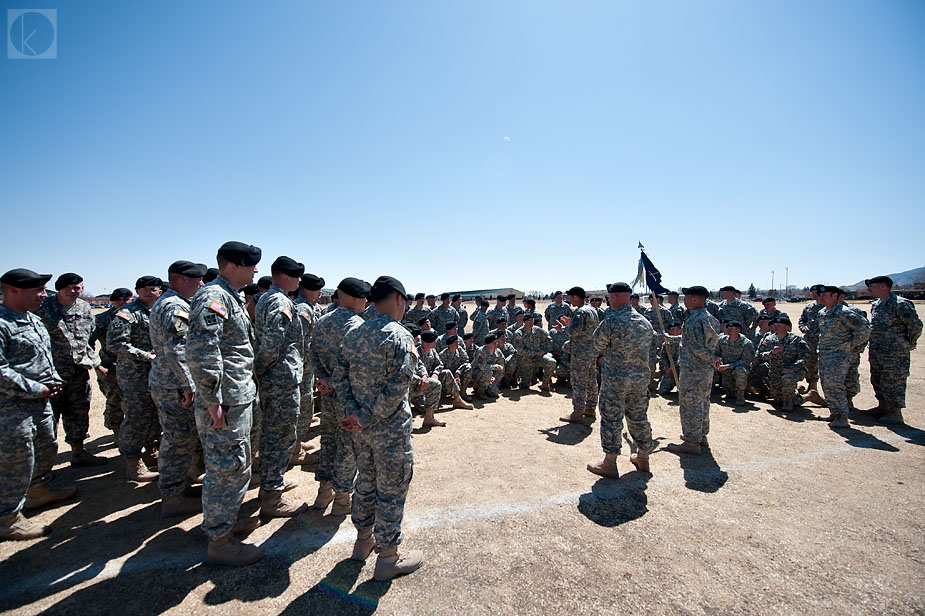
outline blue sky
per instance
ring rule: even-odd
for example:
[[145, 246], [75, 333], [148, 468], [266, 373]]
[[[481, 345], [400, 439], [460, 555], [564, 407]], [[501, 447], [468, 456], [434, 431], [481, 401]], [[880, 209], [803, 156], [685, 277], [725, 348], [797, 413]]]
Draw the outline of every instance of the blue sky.
[[669, 285], [769, 285], [772, 270], [800, 286], [822, 281], [840, 284], [925, 264], [925, 248], [907, 234], [925, 223], [925, 3], [910, 1], [495, 2], [78, 2], [5, 3], [5, 7], [57, 7], [57, 60], [0, 60], [0, 202], [4, 221], [0, 268], [26, 267], [55, 274], [77, 270], [93, 292], [124, 286], [181, 258], [213, 263], [217, 245], [232, 238], [263, 247], [265, 274], [276, 255], [289, 254], [332, 283], [346, 276], [395, 275], [412, 291], [501, 287], [548, 291], [577, 284], [592, 288], [634, 277], [640, 240]]

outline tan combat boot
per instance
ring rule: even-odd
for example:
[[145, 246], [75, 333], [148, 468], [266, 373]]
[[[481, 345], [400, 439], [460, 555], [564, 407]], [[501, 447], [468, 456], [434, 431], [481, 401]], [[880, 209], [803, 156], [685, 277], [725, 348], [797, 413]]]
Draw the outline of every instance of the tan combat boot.
[[92, 467], [104, 465], [108, 462], [107, 458], [94, 456], [85, 451], [83, 442], [72, 444], [70, 464], [76, 467]]
[[619, 477], [619, 473], [616, 462], [616, 454], [605, 454], [604, 461], [594, 464], [589, 464], [585, 467], [591, 472], [602, 477], [617, 479]]
[[60, 490], [53, 490], [49, 488], [47, 483], [40, 483], [29, 487], [26, 494], [26, 501], [24, 505], [24, 509], [29, 510], [37, 509], [50, 504], [67, 500], [73, 498], [79, 490], [75, 487], [71, 487]]
[[582, 423], [585, 416], [585, 412], [581, 411], [573, 411], [570, 415], [559, 417], [560, 421], [574, 423]]
[[50, 532], [50, 527], [35, 523], [23, 517], [18, 511], [15, 515], [0, 518], [0, 539], [17, 540], [28, 540], [42, 537], [46, 535]]
[[209, 541], [206, 560], [210, 563], [231, 566], [243, 566], [251, 564], [261, 559], [263, 553], [254, 545], [242, 543], [232, 538], [229, 534]]
[[593, 407], [592, 409], [586, 409], [583, 413], [583, 417], [587, 417], [592, 419], [593, 420], [597, 419], [596, 418], [596, 411]]
[[335, 493], [331, 513], [332, 516], [344, 516], [351, 513], [351, 495], [348, 493]]
[[382, 548], [379, 553], [376, 564], [374, 574], [374, 579], [378, 581], [385, 581], [393, 578], [399, 575], [410, 573], [418, 569], [423, 563], [423, 553], [417, 550], [413, 550], [399, 554], [397, 546], [387, 548]]
[[319, 482], [317, 495], [312, 507], [318, 510], [324, 510], [334, 499], [334, 495], [331, 482]]
[[277, 491], [271, 492], [262, 490], [258, 493], [261, 500], [260, 514], [269, 517], [294, 517], [303, 513], [309, 509], [307, 503], [301, 503], [291, 500], [283, 495], [283, 491]]
[[452, 403], [453, 408], [456, 408], [470, 410], [474, 409], [473, 405], [463, 400], [460, 394], [456, 393], [453, 398]]
[[686, 441], [682, 441], [681, 443], [672, 443], [667, 445], [667, 450], [673, 453], [680, 454], [701, 455], [701, 447], [699, 444]]
[[196, 513], [202, 511], [202, 499], [180, 495], [176, 495], [162, 500], [161, 513], [163, 517], [168, 517]]
[[235, 524], [230, 532], [236, 535], [249, 533], [261, 526], [261, 521], [259, 517], [253, 516], [255, 517], [246, 517], [237, 519]]
[[647, 451], [639, 449], [636, 454], [631, 455], [630, 460], [631, 462], [639, 472], [650, 473], [649, 458], [649, 454]]
[[880, 423], [891, 425], [899, 424], [903, 424], [904, 420], [901, 408], [887, 405], [887, 409], [883, 415], [877, 420]]
[[842, 414], [832, 414], [827, 419], [831, 428], [849, 428], [850, 426], [846, 415]]
[[158, 474], [149, 470], [139, 456], [125, 457], [126, 463], [126, 476], [128, 480], [140, 482], [150, 482], [158, 480]]
[[427, 426], [438, 427], [442, 427], [446, 426], [446, 422], [439, 420], [434, 417], [434, 410], [429, 409], [425, 411], [425, 415], [422, 425]]
[[365, 561], [368, 557], [375, 547], [375, 540], [373, 537], [373, 527], [366, 529], [359, 529], [357, 533], [357, 538], [355, 542], [351, 559], [357, 561]]
[[290, 460], [290, 466], [298, 466], [307, 465], [317, 461], [317, 456], [314, 456], [315, 448], [305, 443], [297, 443]]

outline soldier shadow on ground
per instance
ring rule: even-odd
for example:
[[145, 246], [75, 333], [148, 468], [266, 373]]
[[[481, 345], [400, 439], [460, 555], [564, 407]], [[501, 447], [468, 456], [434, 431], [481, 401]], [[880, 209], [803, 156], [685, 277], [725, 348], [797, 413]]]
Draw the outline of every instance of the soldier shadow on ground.
[[816, 419], [815, 415], [810, 409], [794, 405], [793, 411], [785, 411], [771, 406], [766, 409], [767, 413], [775, 417], [797, 423], [803, 423], [807, 421], [811, 421]]
[[526, 397], [537, 395], [546, 398], [551, 398], [554, 393], [532, 388], [519, 388], [505, 389], [501, 391], [501, 397], [511, 401], [516, 402]]
[[728, 479], [728, 474], [722, 470], [709, 448], [701, 448], [701, 455], [678, 454], [685, 481], [685, 486], [689, 489], [706, 493], [714, 493], [724, 486]]
[[553, 443], [563, 445], [576, 445], [580, 443], [590, 435], [594, 431], [590, 422], [590, 418], [586, 418], [585, 422], [577, 423], [568, 422], [561, 425], [543, 429], [538, 429], [538, 432], [544, 434], [547, 440]]
[[365, 616], [373, 613], [377, 610], [380, 599], [387, 593], [391, 586], [391, 581], [379, 582], [372, 578], [360, 584], [351, 592], [354, 585], [357, 581], [365, 563], [348, 559], [344, 559], [336, 564], [334, 568], [320, 581], [303, 594], [294, 600], [281, 612], [279, 616], [293, 616], [305, 614], [324, 615]]
[[580, 495], [577, 507], [580, 513], [596, 524], [607, 527], [614, 527], [640, 518], [648, 512], [646, 491], [648, 480], [653, 476], [649, 473], [642, 473], [638, 471], [632, 471], [621, 476], [617, 479], [601, 478], [594, 483], [590, 492]]
[[[853, 447], [883, 451], [892, 453], [901, 451], [897, 447], [883, 441], [872, 434], [858, 430], [853, 427], [843, 428], [833, 428], [830, 426], [828, 428], [843, 438], [847, 444]], [[822, 417], [817, 419], [823, 421]]]
[[897, 435], [905, 439], [907, 443], [913, 444], [921, 446], [925, 446], [925, 431], [906, 424], [886, 424], [878, 422], [871, 418], [858, 415], [857, 417], [852, 416], [851, 421], [856, 424], [867, 427], [872, 427], [877, 426], [885, 428]]

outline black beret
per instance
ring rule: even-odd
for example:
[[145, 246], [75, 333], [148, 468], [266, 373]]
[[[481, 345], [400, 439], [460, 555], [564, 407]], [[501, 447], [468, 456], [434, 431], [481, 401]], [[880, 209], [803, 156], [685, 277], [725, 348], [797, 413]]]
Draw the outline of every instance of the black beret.
[[596, 297], [592, 297], [590, 301], [593, 302], [601, 302], [603, 301], [601, 297], [595, 296]]
[[427, 296], [426, 294], [426, 299], [436, 299], [436, 296], [432, 294], [428, 294]]
[[421, 335], [421, 329], [416, 324], [412, 323], [403, 324], [414, 337]]
[[239, 290], [246, 296], [258, 295], [261, 291], [257, 284], [250, 284], [244, 286]]
[[406, 300], [409, 301], [413, 301], [414, 299], [414, 295], [409, 293], [409, 294], [406, 295]]
[[268, 290], [272, 284], [272, 276], [261, 276], [257, 282], [257, 286], [264, 290]]
[[448, 346], [459, 341], [459, 336], [454, 334], [447, 337], [445, 341], [447, 345]]
[[454, 321], [446, 323], [445, 328], [447, 332], [451, 329], [456, 328], [458, 327], [458, 323]]
[[18, 268], [6, 272], [0, 279], [0, 283], [6, 284], [21, 289], [30, 289], [42, 287], [52, 278], [52, 274], [38, 274], [34, 271], [22, 268]]
[[241, 266], [254, 266], [258, 264], [262, 255], [261, 249], [255, 246], [235, 241], [230, 241], [223, 244], [218, 251], [218, 255], [229, 262]]
[[664, 326], [669, 329], [673, 327], [682, 327], [682, 323], [678, 321], [670, 321]]
[[762, 311], [759, 315], [757, 320], [766, 320], [773, 321], [773, 316], [772, 318], [769, 314]]
[[515, 294], [510, 294], [508, 295], [507, 296], [507, 300], [517, 299]]
[[818, 293], [820, 293], [824, 291], [825, 285], [821, 284], [817, 284], [810, 287], [809, 290]]
[[709, 291], [703, 286], [698, 285], [693, 287], [682, 288], [682, 292], [686, 295], [709, 297]]
[[168, 269], [168, 274], [179, 274], [191, 278], [203, 278], [209, 269], [205, 264], [199, 264], [184, 260], [179, 260], [170, 265]]
[[825, 285], [820, 292], [820, 293], [825, 292], [834, 293], [838, 293], [842, 291], [836, 286], [829, 285]]
[[785, 314], [780, 315], [772, 320], [772, 323], [783, 323], [789, 325], [787, 326], [792, 326], [792, 323], [789, 317]]
[[287, 256], [279, 256], [271, 265], [271, 272], [276, 273], [278, 272], [289, 276], [298, 278], [301, 277], [305, 270], [304, 265]]
[[504, 316], [500, 317], [496, 320], [496, 323], [499, 323], [504, 322], [502, 323], [507, 323], [507, 321], [506, 317], [502, 317]]
[[582, 298], [586, 298], [586, 292], [581, 286], [575, 286], [566, 291], [566, 294], [570, 296], [577, 296]]
[[730, 285], [725, 285], [727, 286], [723, 286], [720, 290], [722, 292], [732, 291], [733, 292], [738, 292], [738, 291], [734, 286]]
[[723, 317], [725, 318], [720, 318], [719, 321], [722, 324], [728, 324], [730, 323], [730, 319]]
[[610, 293], [632, 293], [632, 289], [627, 283], [623, 282], [618, 282], [607, 285], [607, 291]]
[[338, 284], [337, 289], [341, 292], [355, 298], [367, 298], [370, 290], [370, 285], [366, 282], [357, 278], [349, 277], [344, 279]]
[[414, 297], [415, 300], [421, 299], [425, 299], [425, 295], [426, 294], [418, 292], [420, 293], [416, 293]]
[[59, 275], [55, 283], [55, 289], [59, 291], [66, 287], [74, 284], [78, 284], [83, 281], [82, 277], [75, 273], [67, 273]]
[[462, 299], [460, 294], [454, 294], [451, 299], [454, 302]]
[[484, 344], [487, 345], [497, 340], [499, 336], [495, 333], [490, 333], [485, 337], [484, 342]]
[[440, 295], [440, 299], [443, 300], [447, 300], [451, 298], [450, 294], [446, 292], [445, 292]]
[[466, 332], [468, 333], [463, 334], [463, 340], [466, 340], [474, 338], [474, 333], [470, 332]]
[[312, 291], [318, 291], [322, 289], [325, 283], [324, 278], [310, 273], [306, 273], [301, 276], [299, 286], [304, 289]]
[[489, 307], [490, 305], [490, 303], [486, 300], [481, 300], [480, 305], [480, 306]]
[[631, 299], [639, 299], [639, 297], [640, 297], [638, 293], [632, 293], [630, 296]]
[[392, 276], [379, 276], [370, 289], [370, 299], [375, 302], [384, 299], [394, 293], [398, 293], [404, 298], [407, 294], [405, 289], [401, 282]]
[[562, 295], [562, 291], [558, 291], [558, 290], [554, 292], [552, 296], [554, 298], [559, 296]]
[[743, 328], [742, 324], [740, 321], [736, 320], [731, 320], [727, 322], [727, 326], [730, 327], [736, 327], [740, 329], [741, 331]]
[[531, 312], [525, 312], [524, 314], [523, 312], [523, 317], [524, 321], [529, 320], [535, 320], [535, 314]]
[[843, 295], [847, 295], [847, 292], [843, 289], [839, 287], [836, 287], [837, 291], [838, 294]]
[[206, 283], [210, 282], [214, 280], [218, 277], [219, 273], [218, 268], [208, 268], [206, 272], [203, 276], [203, 282]]
[[339, 297], [338, 294], [337, 289], [336, 289], [332, 292], [331, 296], [332, 300], [337, 298]]
[[132, 297], [133, 295], [132, 291], [126, 288], [119, 287], [113, 290], [109, 297], [110, 301], [125, 298]]
[[148, 275], [149, 276], [143, 276], [138, 279], [135, 284], [135, 289], [137, 289], [149, 286], [155, 286], [160, 287], [162, 283], [161, 279], [157, 277]]
[[524, 305], [529, 305], [534, 306], [536, 305], [536, 301], [532, 298], [528, 298], [523, 300]]
[[872, 284], [885, 284], [892, 288], [893, 284], [893, 280], [888, 276], [884, 276], [876, 276], [870, 279], [865, 279], [865, 285], [869, 287]]
[[773, 297], [767, 297], [762, 300], [762, 304], [765, 304], [769, 302], [775, 302], [776, 304], [776, 299]]
[[670, 296], [679, 296], [679, 293], [676, 291], [670, 291], [665, 295]]
[[429, 330], [421, 333], [421, 341], [427, 343], [433, 343], [437, 341], [438, 335], [433, 330]]
[[423, 326], [424, 323], [430, 321], [429, 317], [425, 316], [418, 320], [417, 323], [419, 326]]

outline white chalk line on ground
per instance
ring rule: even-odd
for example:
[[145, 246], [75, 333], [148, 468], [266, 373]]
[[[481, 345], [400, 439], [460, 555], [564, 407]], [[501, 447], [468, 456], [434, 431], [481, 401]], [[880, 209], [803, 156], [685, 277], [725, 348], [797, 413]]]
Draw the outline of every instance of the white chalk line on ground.
[[[4, 604], [19, 595], [51, 590], [42, 599], [67, 591], [86, 581], [105, 581], [123, 574], [133, 574], [161, 570], [184, 570], [203, 562], [204, 545], [169, 557], [158, 557], [155, 553], [146, 559], [139, 559], [137, 552], [108, 561], [101, 569], [90, 564], [78, 570], [47, 570], [40, 575], [5, 584], [0, 594]], [[716, 468], [692, 470], [653, 477], [647, 482], [642, 481], [613, 483], [595, 489], [592, 498], [606, 501], [643, 488], [668, 486], [699, 481], [705, 483], [732, 475], [762, 472], [774, 466], [810, 461], [851, 452], [879, 443], [894, 444], [909, 440], [904, 436], [896, 434], [881, 438], [869, 435], [850, 444], [846, 442], [791, 456], [766, 457]], [[421, 514], [407, 516], [403, 525], [406, 531], [416, 531], [513, 516], [555, 506], [577, 504], [581, 496], [591, 492], [590, 485], [585, 492], [574, 491], [512, 503], [488, 503], [482, 505], [435, 509]], [[355, 532], [348, 519], [333, 536], [328, 536], [303, 522], [306, 534], [275, 539], [272, 535], [279, 529], [260, 528], [251, 535], [267, 557], [283, 557], [314, 552], [325, 546], [337, 546], [354, 542]], [[57, 591], [52, 587], [69, 582]], [[261, 532], [271, 535], [259, 539]]]

